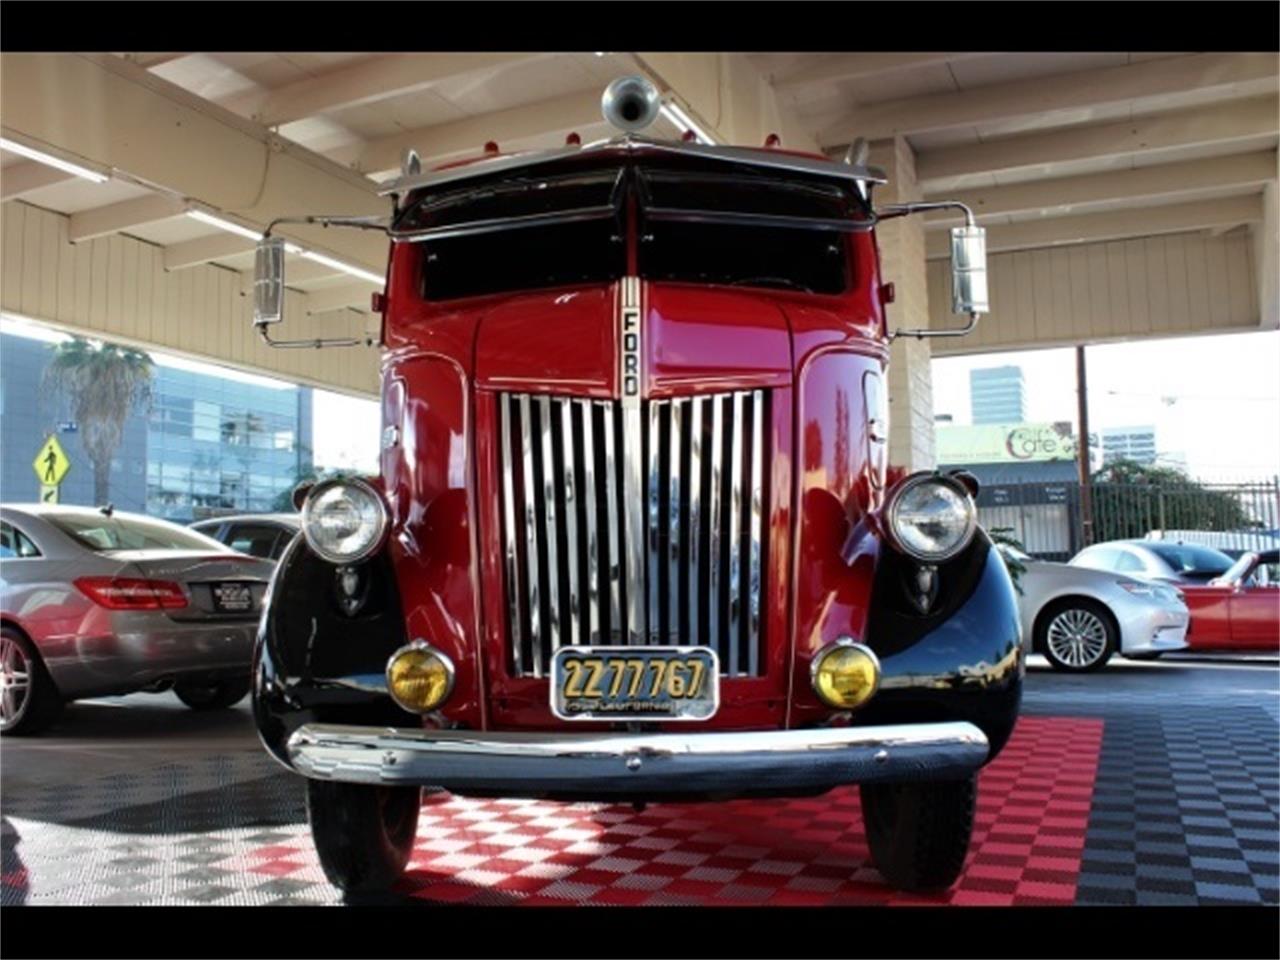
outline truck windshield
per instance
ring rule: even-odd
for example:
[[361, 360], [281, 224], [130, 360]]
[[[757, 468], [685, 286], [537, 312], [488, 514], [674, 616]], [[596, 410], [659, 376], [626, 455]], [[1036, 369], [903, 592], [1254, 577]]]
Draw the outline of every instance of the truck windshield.
[[847, 232], [867, 229], [873, 220], [868, 204], [847, 184], [793, 180], [759, 174], [710, 172], [621, 165], [565, 175], [521, 176], [422, 197], [407, 208], [394, 225], [393, 237], [424, 246], [422, 289], [426, 300], [443, 301], [479, 295], [572, 285], [614, 282], [627, 271], [626, 220], [636, 210], [640, 276], [652, 280], [793, 290], [834, 295], [849, 288]]
[[638, 177], [640, 202], [640, 274], [650, 280], [789, 289], [810, 293], [839, 294], [848, 287], [848, 255], [844, 233], [867, 227], [870, 219], [849, 190], [836, 185], [790, 182], [757, 175], [690, 174], [641, 170]]

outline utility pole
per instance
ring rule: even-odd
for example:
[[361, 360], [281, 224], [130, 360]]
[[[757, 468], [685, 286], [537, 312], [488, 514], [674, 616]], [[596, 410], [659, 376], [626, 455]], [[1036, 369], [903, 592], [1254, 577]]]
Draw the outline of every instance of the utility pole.
[[1077, 458], [1083, 545], [1087, 546], [1093, 543], [1093, 515], [1090, 482], [1090, 468], [1088, 406], [1085, 348], [1083, 344], [1076, 346], [1077, 401], [1078, 426], [1079, 432], [1077, 448]]

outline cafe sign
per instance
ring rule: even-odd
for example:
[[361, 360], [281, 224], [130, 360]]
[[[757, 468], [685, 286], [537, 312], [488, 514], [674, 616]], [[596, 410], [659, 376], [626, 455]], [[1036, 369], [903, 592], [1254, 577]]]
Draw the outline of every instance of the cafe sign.
[[939, 425], [936, 430], [938, 463], [945, 465], [1034, 462], [1042, 462], [1074, 459], [1077, 451], [1076, 439], [1070, 422], [965, 426]]

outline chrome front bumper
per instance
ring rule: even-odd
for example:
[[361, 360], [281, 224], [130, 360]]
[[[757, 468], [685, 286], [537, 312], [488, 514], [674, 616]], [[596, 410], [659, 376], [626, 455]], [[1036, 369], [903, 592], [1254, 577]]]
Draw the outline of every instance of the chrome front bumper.
[[577, 734], [446, 731], [311, 724], [298, 728], [287, 741], [287, 755], [294, 769], [311, 778], [376, 785], [417, 785], [441, 787], [453, 792], [511, 796], [573, 796], [611, 798], [819, 790], [850, 783], [961, 778], [972, 774], [988, 757], [988, 740], [977, 726], [964, 722], [752, 732], [594, 733]]

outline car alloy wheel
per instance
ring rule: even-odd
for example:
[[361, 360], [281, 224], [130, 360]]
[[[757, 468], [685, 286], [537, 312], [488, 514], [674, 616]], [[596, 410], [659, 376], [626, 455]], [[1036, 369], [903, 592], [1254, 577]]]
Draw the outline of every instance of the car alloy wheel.
[[1048, 626], [1046, 642], [1052, 655], [1067, 666], [1079, 669], [1087, 668], [1097, 662], [1107, 650], [1107, 630], [1101, 619], [1091, 611], [1079, 608], [1069, 608], [1056, 615]]
[[20, 722], [27, 711], [30, 697], [32, 666], [25, 652], [12, 636], [0, 634], [0, 729], [6, 730]]

